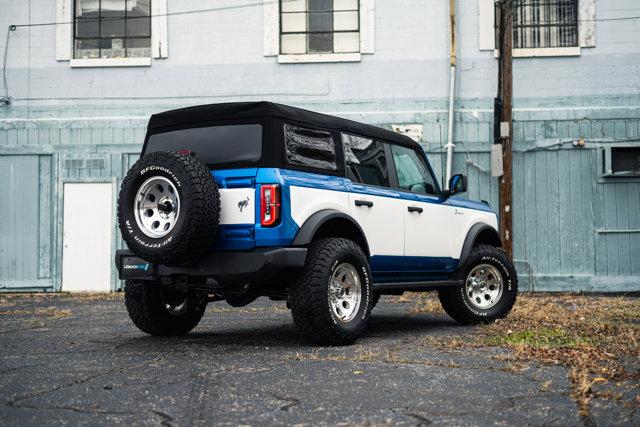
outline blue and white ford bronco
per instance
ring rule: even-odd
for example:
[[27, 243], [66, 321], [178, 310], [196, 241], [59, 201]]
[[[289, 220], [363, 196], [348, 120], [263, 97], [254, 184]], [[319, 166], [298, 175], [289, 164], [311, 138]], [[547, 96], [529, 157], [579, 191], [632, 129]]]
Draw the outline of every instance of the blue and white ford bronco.
[[466, 191], [465, 175], [452, 176], [448, 190], [442, 190], [421, 147], [410, 138], [373, 126], [269, 102], [207, 104], [152, 115], [140, 159], [133, 165], [123, 181], [118, 201], [118, 224], [129, 250], [116, 251], [116, 262], [120, 277], [125, 280], [125, 302], [131, 319], [140, 330], [153, 335], [186, 334], [199, 323], [208, 302], [222, 300], [235, 307], [245, 306], [261, 296], [286, 301], [295, 323], [308, 340], [318, 344], [339, 345], [353, 343], [365, 329], [372, 309], [382, 294], [436, 290], [445, 311], [461, 323], [484, 323], [505, 316], [512, 309], [517, 293], [517, 276], [512, 263], [501, 249], [496, 215], [487, 204], [452, 196]]

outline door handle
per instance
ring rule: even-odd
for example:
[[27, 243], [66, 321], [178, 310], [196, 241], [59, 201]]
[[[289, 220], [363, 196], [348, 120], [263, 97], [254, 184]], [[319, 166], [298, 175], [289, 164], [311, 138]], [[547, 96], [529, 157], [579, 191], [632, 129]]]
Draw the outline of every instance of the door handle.
[[423, 208], [419, 207], [412, 206], [408, 206], [408, 212], [416, 212], [421, 214], [423, 212]]
[[369, 201], [361, 200], [355, 200], [355, 205], [359, 207], [361, 206], [365, 206], [369, 208], [373, 207], [373, 202]]

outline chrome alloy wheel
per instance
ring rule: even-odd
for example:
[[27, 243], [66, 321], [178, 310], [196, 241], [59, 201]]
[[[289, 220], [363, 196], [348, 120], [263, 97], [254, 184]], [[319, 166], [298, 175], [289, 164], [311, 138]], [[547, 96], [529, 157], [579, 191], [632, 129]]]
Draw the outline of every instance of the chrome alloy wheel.
[[346, 323], [350, 321], [355, 317], [359, 310], [362, 294], [362, 290], [359, 276], [355, 267], [348, 263], [342, 263], [336, 267], [330, 281], [329, 296], [329, 303], [336, 318]]
[[471, 270], [467, 277], [465, 285], [465, 295], [468, 301], [474, 306], [480, 309], [486, 310], [494, 306], [501, 298], [503, 291], [502, 275], [495, 266], [488, 264], [480, 264]]
[[162, 176], [155, 176], [146, 180], [140, 187], [136, 195], [134, 202], [134, 210], [136, 222], [141, 231], [148, 236], [154, 238], [161, 238], [168, 234], [174, 227], [178, 219], [180, 212], [180, 198], [176, 188], [170, 180]]

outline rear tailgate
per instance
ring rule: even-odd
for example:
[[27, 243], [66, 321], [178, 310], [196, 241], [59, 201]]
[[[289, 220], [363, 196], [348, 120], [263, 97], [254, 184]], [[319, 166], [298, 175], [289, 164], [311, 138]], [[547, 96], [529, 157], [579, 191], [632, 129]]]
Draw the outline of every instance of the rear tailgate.
[[240, 169], [220, 170], [210, 171], [219, 187], [220, 195], [220, 223], [216, 237], [214, 249], [223, 250], [239, 250], [250, 249], [255, 246], [256, 198], [257, 194], [255, 180], [258, 168], [244, 168]]

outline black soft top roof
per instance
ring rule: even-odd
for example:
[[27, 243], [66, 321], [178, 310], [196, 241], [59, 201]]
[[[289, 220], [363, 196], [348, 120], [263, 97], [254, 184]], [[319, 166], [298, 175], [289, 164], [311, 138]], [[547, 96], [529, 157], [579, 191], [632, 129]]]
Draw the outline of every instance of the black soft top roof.
[[361, 136], [379, 139], [419, 149], [419, 144], [410, 138], [400, 134], [374, 126], [364, 124], [350, 120], [271, 102], [262, 101], [260, 102], [237, 102], [212, 104], [176, 109], [152, 115], [148, 125], [149, 133], [161, 133], [163, 128], [170, 128], [182, 125], [193, 124], [200, 126], [207, 123], [215, 124], [216, 121], [228, 121], [236, 119], [244, 120], [254, 118], [272, 117], [304, 123], [323, 128], [334, 129], [357, 134]]

